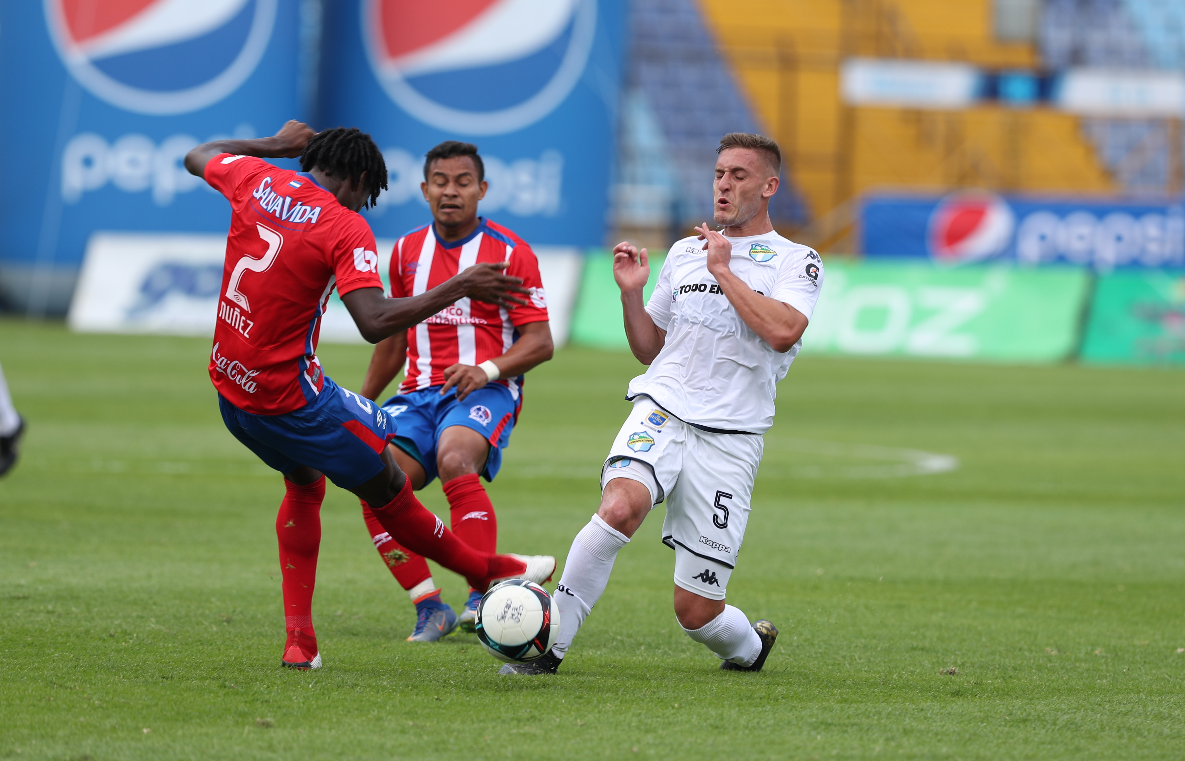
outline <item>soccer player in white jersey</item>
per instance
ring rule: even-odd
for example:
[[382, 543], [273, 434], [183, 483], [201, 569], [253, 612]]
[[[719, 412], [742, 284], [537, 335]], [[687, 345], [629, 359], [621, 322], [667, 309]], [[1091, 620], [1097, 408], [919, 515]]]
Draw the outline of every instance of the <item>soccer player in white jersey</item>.
[[12, 402], [2, 370], [0, 370], [0, 476], [5, 475], [15, 464], [19, 453], [18, 448], [19, 441], [25, 430], [25, 424], [23, 419], [17, 412]]
[[776, 142], [760, 135], [731, 133], [721, 139], [714, 181], [714, 221], [722, 229], [698, 228], [699, 236], [677, 241], [668, 254], [649, 302], [643, 305], [642, 291], [649, 278], [648, 253], [625, 241], [614, 248], [614, 275], [621, 292], [626, 332], [632, 352], [648, 369], [628, 385], [632, 410], [614, 442], [602, 470], [600, 509], [574, 539], [555, 595], [560, 611], [560, 629], [554, 649], [535, 662], [504, 665], [501, 674], [549, 674], [557, 671], [582, 623], [605, 590], [617, 552], [627, 544], [654, 505], [666, 502], [662, 541], [675, 551], [674, 610], [683, 631], [721, 658], [724, 670], [761, 670], [779, 632], [769, 620], [750, 622], [741, 610], [726, 604], [726, 589], [737, 560], [750, 510], [750, 500], [763, 449], [763, 434], [773, 423], [775, 388], [796, 356], [822, 286], [823, 268], [817, 252], [777, 235], [768, 215], [769, 200], [778, 190], [781, 158]]

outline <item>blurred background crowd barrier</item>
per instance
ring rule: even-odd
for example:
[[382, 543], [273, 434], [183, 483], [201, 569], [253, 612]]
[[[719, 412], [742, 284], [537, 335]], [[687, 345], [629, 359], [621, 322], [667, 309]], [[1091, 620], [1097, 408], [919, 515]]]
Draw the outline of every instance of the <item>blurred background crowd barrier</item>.
[[[0, 6], [0, 149], [8, 174], [0, 220], [0, 297], [6, 310], [36, 318], [64, 315], [80, 330], [208, 334], [215, 319], [227, 211], [223, 200], [185, 172], [180, 160], [193, 145], [217, 135], [264, 136], [293, 116], [320, 127], [355, 124], [376, 137], [390, 169], [389, 189], [367, 217], [389, 256], [391, 239], [429, 220], [419, 189], [423, 152], [443, 139], [467, 139], [481, 146], [491, 187], [481, 210], [520, 233], [539, 250], [558, 339], [606, 347], [623, 346], [616, 294], [602, 246], [627, 237], [660, 252], [710, 216], [715, 143], [727, 131], [760, 131], [777, 138], [784, 152], [783, 186], [770, 211], [780, 232], [823, 252], [828, 285], [804, 343], [807, 351], [1034, 362], [1185, 363], [1185, 2], [1170, 0], [476, 0], [443, 5], [377, 0], [34, 0]], [[326, 340], [359, 340], [343, 308], [329, 310]]]

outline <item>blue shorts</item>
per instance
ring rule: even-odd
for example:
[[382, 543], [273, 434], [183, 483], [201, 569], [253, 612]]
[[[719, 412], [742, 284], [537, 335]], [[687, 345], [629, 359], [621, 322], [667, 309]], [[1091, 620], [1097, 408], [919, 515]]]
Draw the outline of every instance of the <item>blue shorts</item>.
[[322, 390], [316, 399], [298, 410], [281, 415], [258, 415], [241, 410], [219, 395], [220, 410], [228, 430], [268, 466], [282, 473], [289, 473], [302, 465], [321, 471], [336, 485], [347, 490], [359, 486], [379, 474], [384, 468], [381, 455], [387, 444], [395, 437], [396, 423], [377, 404], [341, 388], [326, 375]]
[[516, 421], [520, 405], [506, 386], [499, 383], [491, 383], [471, 393], [464, 401], [458, 401], [453, 390], [442, 397], [438, 386], [392, 397], [383, 404], [383, 409], [398, 422], [398, 433], [393, 443], [418, 461], [425, 470], [427, 484], [437, 477], [437, 443], [445, 428], [456, 426], [469, 428], [483, 435], [491, 446], [481, 475], [488, 481], [492, 481], [500, 469], [503, 449], [508, 446], [510, 435]]

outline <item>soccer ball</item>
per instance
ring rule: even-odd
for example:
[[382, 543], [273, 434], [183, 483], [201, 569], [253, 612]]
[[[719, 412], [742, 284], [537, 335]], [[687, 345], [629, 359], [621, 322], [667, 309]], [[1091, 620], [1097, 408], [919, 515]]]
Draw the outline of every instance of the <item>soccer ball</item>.
[[548, 652], [555, 643], [559, 627], [559, 611], [553, 599], [542, 586], [525, 579], [503, 581], [486, 592], [478, 605], [475, 626], [479, 640], [485, 649], [497, 659], [507, 662], [527, 662], [538, 658]]

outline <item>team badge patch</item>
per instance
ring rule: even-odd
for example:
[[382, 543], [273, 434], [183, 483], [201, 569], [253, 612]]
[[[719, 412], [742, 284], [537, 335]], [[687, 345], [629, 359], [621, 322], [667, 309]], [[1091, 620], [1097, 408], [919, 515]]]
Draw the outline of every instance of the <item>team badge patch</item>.
[[648, 452], [655, 445], [655, 439], [647, 433], [643, 431], [631, 433], [627, 441], [627, 446], [634, 451]]
[[632, 458], [620, 458], [615, 460], [608, 465], [609, 468], [623, 468], [627, 467], [632, 464]]
[[488, 427], [492, 419], [492, 413], [488, 408], [482, 405], [477, 405], [472, 407], [469, 413], [469, 418], [479, 423], [484, 427]]
[[656, 409], [650, 413], [646, 420], [646, 422], [656, 428], [660, 428], [665, 425], [669, 418], [668, 414]]
[[777, 253], [766, 245], [758, 243], [751, 244], [748, 254], [756, 263], [767, 263], [776, 257]]

